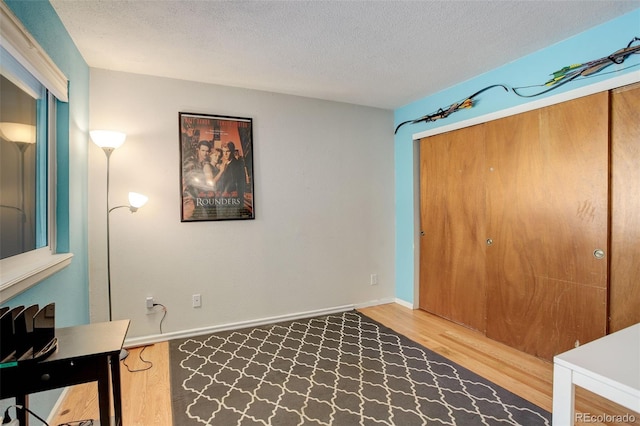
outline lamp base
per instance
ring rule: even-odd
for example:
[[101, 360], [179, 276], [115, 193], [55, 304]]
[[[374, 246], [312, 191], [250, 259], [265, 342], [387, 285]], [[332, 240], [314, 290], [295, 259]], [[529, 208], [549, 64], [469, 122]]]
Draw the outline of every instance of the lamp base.
[[125, 348], [121, 349], [119, 356], [119, 360], [121, 361], [128, 357], [129, 353]]

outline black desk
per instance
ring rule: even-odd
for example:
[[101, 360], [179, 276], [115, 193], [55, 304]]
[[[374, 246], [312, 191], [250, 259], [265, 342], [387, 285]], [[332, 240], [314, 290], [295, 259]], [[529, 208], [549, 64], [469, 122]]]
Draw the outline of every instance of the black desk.
[[[100, 420], [101, 425], [110, 425], [110, 418], [109, 376], [112, 382], [115, 419], [116, 426], [122, 425], [122, 416], [119, 355], [129, 326], [130, 320], [120, 320], [56, 329], [55, 334], [58, 340], [57, 351], [41, 362], [22, 362], [15, 366], [0, 369], [0, 399], [15, 397], [17, 405], [28, 406], [28, 395], [32, 393], [94, 381], [98, 381], [98, 389]], [[28, 425], [28, 415], [24, 415], [25, 410], [18, 410], [20, 425]]]

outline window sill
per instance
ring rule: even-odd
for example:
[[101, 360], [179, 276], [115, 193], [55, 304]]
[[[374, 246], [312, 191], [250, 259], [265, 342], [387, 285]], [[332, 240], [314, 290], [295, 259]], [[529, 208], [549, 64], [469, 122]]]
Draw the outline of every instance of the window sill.
[[0, 261], [0, 303], [3, 303], [66, 267], [70, 264], [73, 254], [69, 253], [57, 254], [52, 254], [47, 247], [35, 251], [11, 257]]

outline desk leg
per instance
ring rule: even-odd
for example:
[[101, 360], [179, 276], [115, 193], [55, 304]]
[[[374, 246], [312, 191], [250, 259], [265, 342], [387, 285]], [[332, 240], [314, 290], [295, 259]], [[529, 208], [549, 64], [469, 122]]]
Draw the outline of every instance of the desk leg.
[[[29, 419], [28, 412], [24, 409], [16, 409], [16, 419], [18, 420], [20, 425], [29, 426]], [[16, 405], [28, 408], [28, 395], [19, 395], [15, 397], [16, 401]]]
[[98, 377], [98, 391], [99, 407], [100, 425], [110, 425], [110, 403], [109, 380], [109, 357], [105, 358], [104, 363], [100, 363], [101, 365], [97, 375]]
[[555, 426], [574, 426], [575, 414], [574, 415], [575, 392], [575, 387], [572, 380], [572, 370], [554, 363], [553, 374], [553, 395], [552, 424]]
[[111, 369], [111, 374], [113, 397], [114, 408], [115, 418], [115, 426], [122, 426], [122, 414], [121, 391], [121, 380], [120, 371], [119, 352], [118, 354], [112, 355], [110, 359]]

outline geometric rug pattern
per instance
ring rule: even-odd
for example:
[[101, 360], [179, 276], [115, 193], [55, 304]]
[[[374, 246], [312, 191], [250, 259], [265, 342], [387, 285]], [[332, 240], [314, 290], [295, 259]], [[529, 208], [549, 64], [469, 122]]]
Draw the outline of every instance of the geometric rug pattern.
[[240, 426], [269, 425], [400, 425], [521, 425], [525, 426], [550, 425], [550, 414], [540, 408], [355, 311], [170, 341], [172, 404], [175, 425], [236, 425]]

